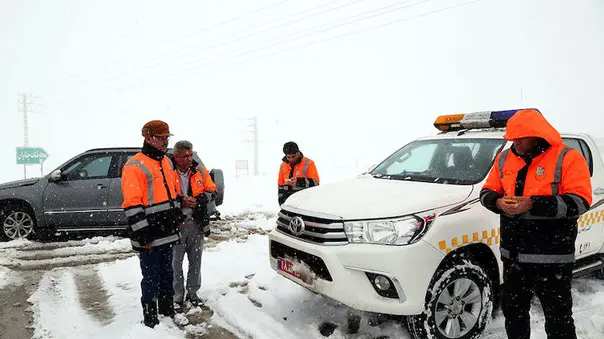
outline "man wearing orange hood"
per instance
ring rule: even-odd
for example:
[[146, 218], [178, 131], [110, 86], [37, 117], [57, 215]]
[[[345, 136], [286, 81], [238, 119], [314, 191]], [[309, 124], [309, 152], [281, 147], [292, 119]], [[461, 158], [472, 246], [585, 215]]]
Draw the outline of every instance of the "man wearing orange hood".
[[508, 121], [504, 138], [513, 142], [513, 146], [497, 155], [494, 165], [480, 194], [481, 203], [488, 209], [500, 215], [501, 242], [500, 247], [504, 280], [502, 302], [506, 331], [509, 338], [530, 339], [530, 303], [534, 292], [539, 298], [545, 314], [545, 329], [549, 339], [557, 338], [576, 339], [572, 310], [571, 284], [578, 218], [589, 209], [592, 202], [592, 189], [588, 164], [580, 152], [570, 148], [563, 143], [560, 135], [536, 109], [519, 110]]

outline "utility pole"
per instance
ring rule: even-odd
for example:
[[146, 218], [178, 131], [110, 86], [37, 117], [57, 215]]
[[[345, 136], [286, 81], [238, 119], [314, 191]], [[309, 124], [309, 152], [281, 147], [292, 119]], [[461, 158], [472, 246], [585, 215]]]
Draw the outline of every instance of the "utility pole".
[[[32, 104], [32, 102], [28, 102], [28, 100], [27, 93], [19, 93], [20, 98], [22, 98], [17, 102], [22, 105], [21, 106], [20, 110], [23, 114], [24, 139], [23, 146], [24, 147], [29, 147], [28, 126], [28, 119], [27, 115], [28, 111], [28, 104]], [[24, 178], [28, 177], [27, 176], [26, 166], [24, 163]]]
[[258, 126], [258, 122], [257, 116], [252, 117], [245, 120], [251, 120], [253, 124], [246, 126], [251, 128], [252, 130], [246, 131], [252, 133], [252, 138], [250, 141], [249, 139], [242, 141], [245, 143], [253, 143], [254, 161], [254, 175], [259, 176], [259, 143]]
[[259, 160], [258, 162], [259, 156], [259, 148], [258, 131], [257, 116], [253, 116], [253, 125], [254, 145], [254, 175], [257, 176], [259, 175]]

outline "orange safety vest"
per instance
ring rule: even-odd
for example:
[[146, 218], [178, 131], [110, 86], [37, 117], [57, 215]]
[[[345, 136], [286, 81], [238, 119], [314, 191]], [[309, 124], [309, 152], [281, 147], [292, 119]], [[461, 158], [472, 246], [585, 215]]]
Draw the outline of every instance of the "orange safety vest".
[[[291, 195], [301, 190], [311, 187], [319, 185], [320, 183], [319, 175], [314, 161], [306, 157], [302, 156], [299, 162], [298, 162], [293, 166], [283, 157], [278, 176], [278, 200], [280, 205]], [[286, 185], [286, 180], [291, 178], [296, 178], [298, 183], [294, 186]]]
[[[122, 189], [124, 200], [122, 205], [129, 223], [131, 234], [131, 244], [133, 248], [138, 249], [154, 247], [176, 242], [180, 239], [177, 227], [178, 221], [178, 213], [182, 214], [177, 197], [179, 191], [178, 178], [171, 161], [165, 155], [160, 162], [140, 152], [127, 161], [122, 170]], [[136, 239], [145, 239], [143, 243]]]
[[[562, 144], [558, 146], [550, 146], [550, 149], [541, 155], [535, 158], [529, 168], [525, 183], [523, 196], [529, 197], [539, 195], [553, 195], [564, 194], [560, 187], [562, 179], [563, 168], [562, 168], [564, 157], [571, 149]], [[524, 160], [517, 156], [509, 156], [510, 148], [501, 153], [496, 161], [502, 188], [504, 195], [514, 196], [516, 184], [517, 174], [526, 164]]]
[[[195, 162], [188, 170], [189, 178], [189, 188], [187, 194], [198, 199], [200, 198], [202, 194], [205, 195], [205, 200], [207, 203], [211, 202], [216, 198], [217, 192], [217, 188], [205, 166], [199, 165]], [[193, 209], [193, 217], [196, 222], [202, 226], [202, 231], [205, 232], [210, 230], [209, 217], [207, 210], [207, 205], [201, 206], [198, 201], [198, 206]], [[180, 179], [176, 169], [175, 171], [178, 183], [178, 192], [180, 196], [185, 194], [181, 192]]]
[[[196, 197], [203, 193], [210, 191], [217, 191], [217, 188], [205, 166], [201, 165], [197, 165], [188, 171], [190, 180], [190, 186], [189, 184], [190, 192], [191, 196]], [[183, 194], [180, 191], [180, 185], [178, 185], [179, 194]], [[208, 201], [211, 201], [210, 196], [208, 196]], [[178, 176], [177, 174], [177, 180], [180, 180]]]

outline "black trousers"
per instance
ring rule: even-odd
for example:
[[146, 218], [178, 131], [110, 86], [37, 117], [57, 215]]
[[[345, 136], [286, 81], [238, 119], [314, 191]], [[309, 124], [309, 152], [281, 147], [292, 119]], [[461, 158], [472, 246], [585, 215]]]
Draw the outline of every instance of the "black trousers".
[[503, 258], [504, 280], [502, 303], [502, 309], [505, 319], [505, 326], [508, 338], [513, 339], [530, 339], [530, 317], [529, 313], [533, 294], [538, 297], [542, 306], [545, 317], [545, 329], [548, 339], [577, 339], [572, 312], [572, 304], [571, 287], [573, 264], [515, 264]]
[[151, 303], [155, 304], [157, 298], [164, 297], [168, 297], [172, 298], [174, 294], [173, 283], [173, 269], [172, 265], [173, 257], [173, 244], [166, 244], [146, 250], [142, 250], [139, 257], [142, 275], [141, 286], [142, 295], [141, 300], [142, 303]]

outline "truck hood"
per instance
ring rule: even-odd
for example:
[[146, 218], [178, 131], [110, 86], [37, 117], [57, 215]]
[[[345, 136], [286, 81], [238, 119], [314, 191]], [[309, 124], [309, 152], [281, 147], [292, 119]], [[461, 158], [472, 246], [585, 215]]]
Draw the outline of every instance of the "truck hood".
[[444, 184], [382, 179], [370, 177], [359, 177], [354, 179], [339, 182], [321, 185], [303, 190], [291, 196], [284, 204], [298, 209], [337, 216], [345, 220], [397, 217], [404, 215], [457, 204], [468, 198], [473, 189], [473, 185], [450, 185]]
[[30, 186], [35, 184], [41, 179], [39, 178], [32, 178], [28, 179], [24, 179], [5, 183], [0, 184], [0, 190], [6, 189], [10, 189], [25, 186]]

